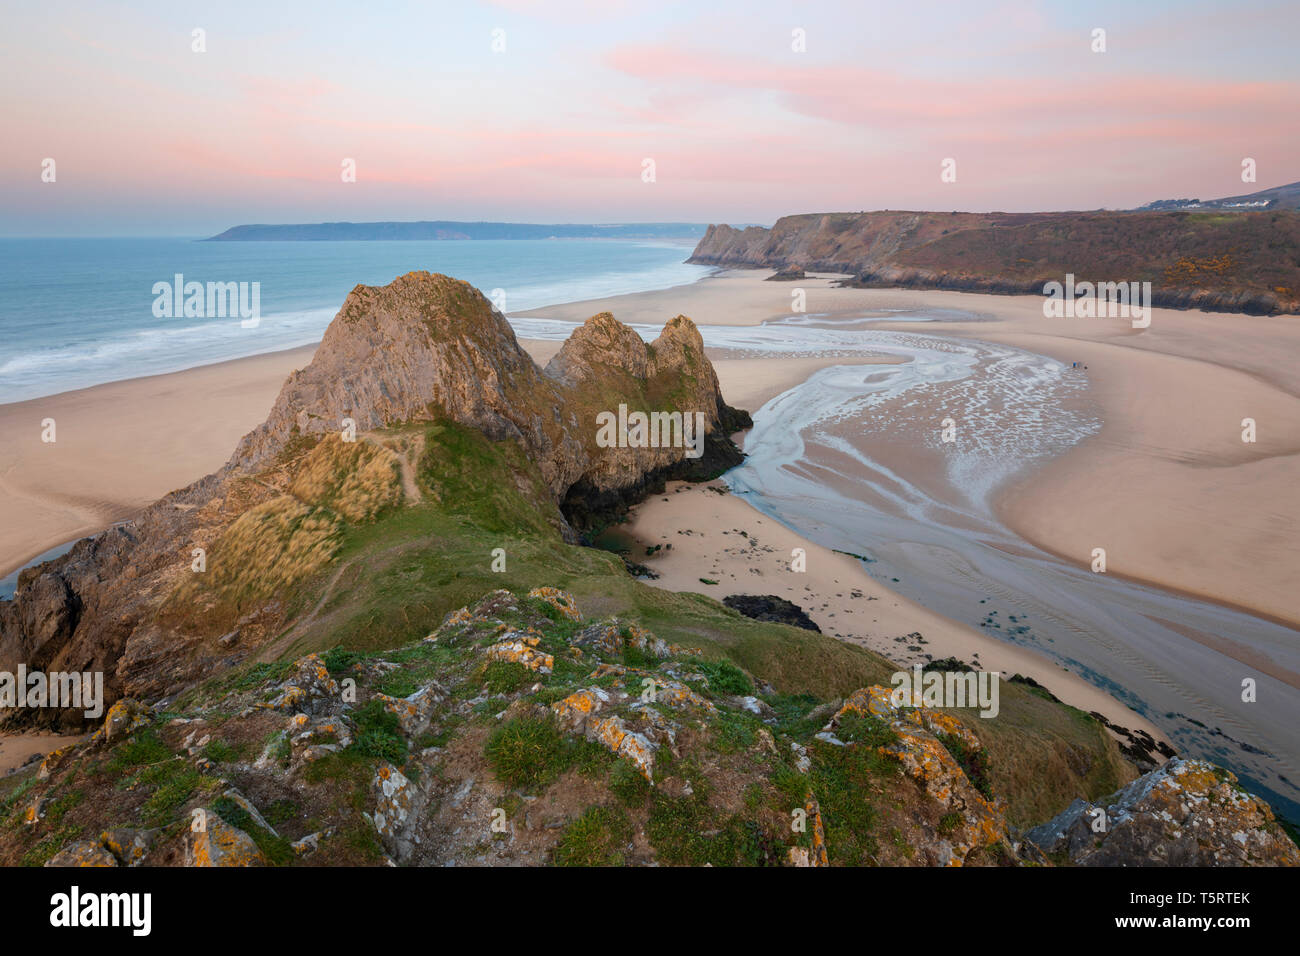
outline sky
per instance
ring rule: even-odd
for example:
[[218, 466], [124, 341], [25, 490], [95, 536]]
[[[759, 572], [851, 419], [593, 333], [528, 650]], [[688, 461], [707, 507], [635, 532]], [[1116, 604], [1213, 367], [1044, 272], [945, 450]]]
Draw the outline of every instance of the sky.
[[[7, 6], [0, 48], [0, 234], [10, 236], [210, 235], [239, 223], [439, 219], [541, 222], [693, 221], [767, 224], [788, 213], [876, 209], [1019, 211], [1132, 207], [1157, 198], [1217, 198], [1300, 180], [1299, 4], [1295, 0], [1059, 2], [1045, 0], [788, 2], [569, 0], [427, 3], [234, 0], [210, 3], [43, 0]], [[1242, 182], [1242, 161], [1254, 159], [1257, 183]], [[1097, 29], [1104, 30], [1105, 51], [1093, 51]], [[343, 181], [348, 160], [355, 164], [355, 181]]]

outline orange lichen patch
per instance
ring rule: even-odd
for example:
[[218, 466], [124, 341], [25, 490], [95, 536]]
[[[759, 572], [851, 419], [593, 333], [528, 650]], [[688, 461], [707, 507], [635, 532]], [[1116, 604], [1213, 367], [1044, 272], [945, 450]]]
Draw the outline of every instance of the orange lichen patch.
[[381, 702], [385, 710], [398, 718], [399, 724], [403, 726], [416, 722], [419, 716], [419, 709], [413, 701], [397, 698], [377, 692], [374, 697]]
[[861, 716], [874, 716], [883, 717], [893, 715], [896, 711], [891, 699], [891, 690], [876, 684], [853, 692], [832, 719], [831, 723], [835, 726], [843, 715], [850, 714]]
[[344, 725], [339, 721], [331, 719], [327, 719], [317, 723], [313, 729], [315, 733], [323, 735], [343, 736], [346, 732]]
[[117, 861], [129, 866], [134, 866], [141, 862], [147, 854], [158, 830], [137, 830], [129, 828], [115, 828], [101, 833], [100, 842], [113, 856]]
[[342, 719], [334, 717], [326, 717], [308, 721], [305, 715], [298, 715], [302, 720], [295, 719], [291, 721], [290, 744], [294, 764], [313, 762], [349, 746], [352, 741], [350, 729]]
[[312, 691], [314, 696], [334, 695], [338, 693], [338, 685], [331, 676], [321, 656], [313, 652], [295, 662], [294, 666], [297, 674], [296, 683]]
[[1242, 789], [1233, 773], [1202, 760], [1175, 758], [1095, 803], [1076, 800], [1054, 819], [1031, 830], [1025, 839], [1047, 853], [1067, 852], [1072, 863], [1086, 866], [1147, 865], [1209, 866], [1300, 866], [1300, 850], [1276, 822], [1268, 803]]
[[228, 823], [214, 812], [206, 809], [201, 811], [204, 819], [203, 830], [191, 833], [192, 847], [190, 854], [190, 865], [198, 867], [241, 867], [266, 865], [266, 859], [248, 834]]
[[266, 704], [258, 705], [271, 709], [289, 712], [295, 711], [307, 703], [309, 699], [307, 692], [298, 686], [290, 686], [270, 702]]
[[131, 698], [122, 698], [110, 707], [102, 725], [91, 738], [91, 744], [108, 743], [130, 735], [135, 730], [149, 722], [143, 705]]
[[812, 824], [812, 842], [811, 865], [817, 867], [829, 866], [826, 844], [825, 832], [819, 805], [811, 793], [809, 793], [805, 805], [805, 809]]
[[540, 599], [554, 608], [566, 617], [575, 622], [581, 622], [582, 617], [577, 607], [574, 597], [569, 593], [554, 587], [544, 586], [535, 588], [528, 593], [529, 598]]
[[609, 698], [605, 692], [598, 688], [588, 688], [576, 692], [563, 699], [552, 704], [551, 708], [562, 728], [581, 733], [585, 728], [589, 717], [599, 711]]
[[1172, 791], [1180, 789], [1191, 794], [1202, 795], [1215, 789], [1222, 783], [1229, 780], [1235, 785], [1237, 778], [1227, 770], [1216, 774], [1216, 768], [1207, 762], [1196, 760], [1185, 760], [1170, 768], [1170, 775], [1159, 783]]
[[371, 787], [377, 794], [377, 803], [373, 818], [375, 829], [386, 844], [398, 839], [410, 819], [415, 802], [414, 788], [408, 778], [396, 768], [389, 764], [383, 764], [378, 769]]
[[34, 826], [43, 819], [48, 801], [46, 797], [37, 797], [32, 803], [28, 805], [23, 814], [23, 823], [28, 826]]
[[44, 780], [49, 778], [60, 766], [68, 755], [73, 751], [74, 747], [70, 745], [50, 752], [42, 759], [36, 775], [36, 780]]
[[652, 773], [653, 763], [653, 748], [649, 741], [640, 734], [628, 733], [623, 739], [618, 751], [619, 756], [629, 759], [649, 782], [653, 783]]
[[627, 733], [620, 718], [614, 717], [602, 720], [596, 725], [595, 732], [597, 739], [604, 744], [612, 751], [617, 753]]
[[46, 865], [50, 867], [116, 867], [119, 861], [102, 845], [93, 841], [85, 840], [70, 844], [52, 857]]
[[614, 753], [631, 761], [647, 780], [653, 784], [652, 769], [655, 746], [641, 734], [628, 731], [619, 716], [603, 719], [595, 726], [594, 737]]
[[834, 730], [844, 715], [873, 716], [895, 721], [901, 721], [936, 734], [946, 734], [958, 737], [972, 750], [979, 750], [982, 746], [978, 738], [959, 718], [947, 713], [924, 707], [897, 707], [893, 702], [891, 689], [878, 685], [873, 685], [856, 691], [848, 698], [828, 724], [826, 730]]
[[806, 822], [811, 825], [811, 847], [793, 846], [788, 849], [788, 860], [791, 865], [797, 867], [829, 867], [825, 831], [819, 804], [810, 790], [805, 799]]
[[463, 607], [448, 615], [448, 619], [444, 622], [444, 626], [451, 626], [469, 623], [474, 619], [468, 607]]
[[553, 655], [535, 649], [541, 640], [537, 637], [521, 632], [513, 632], [515, 636], [510, 637], [503, 641], [488, 648], [486, 653], [490, 659], [517, 663], [531, 670], [541, 673], [550, 673], [554, 665]]
[[603, 623], [589, 626], [574, 638], [575, 643], [591, 647], [596, 652], [618, 657], [623, 653], [624, 645], [619, 626], [615, 623]]
[[981, 747], [978, 737], [955, 716], [932, 709], [895, 706], [890, 689], [879, 684], [854, 691], [818, 736], [829, 742], [839, 743], [833, 735], [845, 715], [872, 716], [888, 721], [897, 738], [894, 743], [878, 747], [879, 752], [898, 758], [905, 773], [921, 785], [929, 797], [938, 803], [942, 814], [956, 813], [961, 821], [946, 838], [950, 850], [947, 865], [960, 865], [972, 849], [993, 845], [1006, 838], [1007, 832], [1003, 805], [989, 801], [971, 784], [964, 771], [937, 736], [950, 735], [960, 739], [970, 751], [979, 751]]
[[271, 709], [290, 712], [311, 709], [310, 705], [313, 700], [338, 698], [340, 691], [339, 685], [331, 676], [320, 655], [312, 653], [295, 662], [293, 676], [281, 686], [281, 693], [269, 703], [258, 705]]

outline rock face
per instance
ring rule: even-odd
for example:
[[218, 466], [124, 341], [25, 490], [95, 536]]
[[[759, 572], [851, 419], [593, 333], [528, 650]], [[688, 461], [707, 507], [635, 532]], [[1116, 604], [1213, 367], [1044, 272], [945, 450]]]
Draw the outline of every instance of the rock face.
[[356, 286], [327, 330], [312, 363], [288, 379], [266, 421], [241, 441], [229, 464], [246, 472], [267, 465], [295, 437], [338, 433], [349, 418], [358, 432], [441, 415], [479, 430], [494, 440], [519, 440], [558, 499], [580, 480], [601, 493], [633, 486], [646, 474], [684, 459], [681, 447], [639, 448], [598, 446], [596, 415], [626, 405], [632, 410], [702, 413], [708, 434], [734, 424], [738, 414], [725, 405], [698, 331], [688, 317], [676, 316], [650, 346], [608, 312], [593, 317], [574, 332], [543, 372], [520, 347], [509, 323], [477, 289], [446, 276], [414, 271], [382, 287]]
[[852, 285], [1041, 295], [1045, 281], [1061, 281], [1067, 271], [1094, 281], [1152, 281], [1152, 305], [1262, 314], [1300, 313], [1300, 266], [1287, 265], [1288, 278], [1279, 279], [1277, 250], [1300, 250], [1300, 213], [1284, 211], [1189, 219], [1187, 212], [1133, 212], [984, 213], [879, 211], [875, 212], [810, 214], [782, 217], [770, 228], [711, 225], [688, 261], [704, 264], [775, 269], [785, 273], [804, 270], [853, 274]]
[[[816, 738], [837, 746], [869, 746], [868, 742], [856, 743], [847, 731], [853, 718], [873, 718], [886, 723], [890, 731], [888, 742], [878, 743], [877, 748], [899, 760], [906, 774], [916, 781], [935, 804], [941, 821], [918, 847], [928, 865], [961, 866], [974, 851], [989, 849], [1008, 839], [1004, 804], [977, 790], [979, 764], [983, 749], [978, 737], [958, 719], [947, 713], [925, 708], [900, 708], [891, 701], [891, 689], [878, 685], [861, 689], [849, 697]], [[959, 765], [953, 751], [967, 756], [968, 766]]]
[[586, 463], [574, 420], [564, 414], [563, 398], [519, 345], [507, 321], [476, 288], [446, 276], [417, 272], [403, 275], [384, 287], [355, 286], [326, 332], [310, 366], [289, 376], [265, 423], [242, 439], [231, 460], [232, 466], [251, 471], [273, 459], [294, 436], [339, 433], [344, 419], [352, 419], [358, 432], [442, 414], [498, 440], [512, 438], [521, 442], [557, 496], [577, 479]]
[[[358, 286], [349, 294], [308, 367], [289, 377], [265, 422], [244, 437], [223, 469], [156, 502], [134, 520], [77, 543], [66, 555], [21, 573], [13, 601], [0, 601], [0, 668], [105, 672], [105, 707], [125, 694], [147, 699], [178, 693], [198, 676], [218, 672], [244, 656], [232, 643], [207, 642], [175, 626], [159, 611], [188, 573], [193, 548], [204, 548], [238, 522], [245, 539], [275, 528], [301, 539], [310, 530], [314, 568], [330, 562], [336, 546], [341, 506], [361, 499], [358, 491], [328, 502], [313, 493], [312, 453], [302, 460], [303, 448], [322, 449], [320, 466], [327, 472], [347, 449], [375, 460], [346, 462], [357, 474], [396, 474], [400, 456], [362, 443], [367, 431], [408, 422], [450, 421], [479, 430], [492, 440], [516, 440], [571, 523], [579, 528], [613, 514], [670, 478], [713, 477], [742, 458], [727, 435], [749, 425], [748, 415], [726, 406], [696, 327], [683, 315], [670, 320], [660, 338], [648, 345], [609, 314], [597, 315], [577, 331], [543, 372], [520, 347], [508, 322], [476, 288], [446, 276], [414, 271], [382, 287]], [[686, 447], [608, 447], [597, 441], [599, 413], [617, 413], [621, 404], [633, 411], [702, 415], [705, 455], [689, 459]], [[290, 623], [272, 600], [231, 630], [244, 649]], [[12, 722], [54, 724], [70, 731], [84, 725], [82, 712], [45, 709], [8, 715]], [[403, 495], [375, 478], [370, 489], [376, 509]], [[340, 445], [347, 418], [359, 436], [357, 445]]]
[[[577, 525], [597, 524], [672, 479], [704, 480], [740, 463], [742, 457], [727, 436], [752, 425], [749, 415], [726, 405], [699, 332], [689, 318], [679, 315], [668, 322], [658, 339], [648, 344], [608, 313], [600, 313], [574, 332], [548, 364], [544, 374], [564, 391], [590, 462], [579, 479], [569, 487], [563, 503], [565, 514]], [[630, 410], [678, 410], [703, 424], [701, 456], [688, 458], [681, 447], [601, 447], [595, 425], [597, 414], [618, 412], [620, 404]], [[682, 439], [690, 438], [687, 429], [695, 426], [682, 420]]]
[[1027, 832], [1026, 839], [1050, 855], [1063, 855], [1073, 864], [1085, 866], [1217, 866], [1300, 865], [1300, 849], [1283, 833], [1267, 803], [1242, 789], [1231, 772], [1195, 759], [1173, 759], [1157, 770], [1147, 773], [1116, 793], [1094, 803], [1076, 800], [1054, 819]]
[[723, 604], [755, 620], [783, 623], [820, 633], [820, 628], [799, 606], [787, 600], [774, 595], [733, 595], [723, 598]]

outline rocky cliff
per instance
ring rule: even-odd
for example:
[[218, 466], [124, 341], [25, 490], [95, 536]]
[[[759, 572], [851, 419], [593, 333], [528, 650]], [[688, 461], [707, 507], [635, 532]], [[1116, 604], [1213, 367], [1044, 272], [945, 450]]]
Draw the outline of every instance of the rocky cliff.
[[[351, 294], [312, 366], [291, 378], [266, 423], [246, 437], [226, 467], [21, 577], [17, 601], [0, 603], [0, 652], [28, 667], [107, 670], [110, 708], [90, 736], [0, 779], [0, 865], [197, 866], [400, 864], [892, 865], [1295, 864], [1300, 857], [1267, 806], [1210, 765], [1179, 761], [1143, 778], [1106, 724], [1019, 680], [1002, 683], [998, 717], [980, 720], [971, 710], [896, 707], [889, 692], [896, 664], [861, 648], [786, 622], [794, 610], [757, 596], [739, 612], [701, 595], [657, 589], [632, 578], [617, 555], [573, 543], [576, 507], [614, 506], [664, 475], [706, 466], [680, 448], [596, 441], [593, 416], [627, 406], [699, 414], [718, 447], [740, 414], [725, 405], [693, 324], [679, 316], [649, 345], [608, 315], [594, 316], [541, 371], [525, 359], [504, 320], [464, 283], [422, 273]], [[1080, 829], [1100, 806], [1115, 824], [1107, 838]], [[81, 713], [20, 714], [82, 729]], [[356, 440], [348, 441], [341, 418], [355, 419]]]
[[1083, 866], [1300, 866], [1300, 851], [1277, 824], [1267, 803], [1243, 789], [1234, 774], [1201, 760], [1173, 759], [1117, 792], [1096, 801], [1077, 800], [1055, 818], [1028, 831], [1024, 839], [1059, 862]]
[[[1059, 738], [1049, 718], [1030, 730], [957, 712], [893, 705], [890, 688], [872, 683], [830, 700], [784, 695], [753, 672], [658, 636], [635, 619], [591, 616], [571, 593], [543, 585], [520, 594], [501, 588], [449, 613], [423, 640], [378, 652], [331, 651], [244, 670], [176, 703], [149, 708], [134, 700], [119, 701], [90, 740], [56, 751], [0, 786], [0, 864], [61, 866], [526, 865], [1004, 866], [1200, 864], [1296, 866], [1300, 853], [1262, 802], [1241, 790], [1231, 775], [1199, 762], [1174, 760], [1107, 797], [1075, 800], [1054, 820], [1025, 832], [1025, 806], [1013, 791], [1027, 779], [1051, 805], [1070, 792], [1094, 793], [1118, 764], [1113, 743], [1082, 715], [1067, 719]], [[1026, 692], [1009, 688], [1012, 713], [1028, 717]], [[1099, 830], [1092, 825], [1094, 806], [1110, 814]]]
[[1068, 272], [1088, 281], [1151, 282], [1153, 305], [1259, 314], [1300, 313], [1300, 212], [1225, 213], [1165, 212], [957, 213], [883, 211], [785, 216], [770, 229], [711, 225], [688, 261], [715, 265], [844, 273], [863, 287], [900, 287], [1040, 295], [1045, 282], [1060, 281]]
[[[218, 621], [248, 646], [286, 629], [301, 611], [278, 600], [285, 590], [329, 567], [348, 532], [396, 502], [414, 503], [421, 498], [412, 470], [423, 439], [373, 441], [370, 432], [403, 423], [446, 421], [518, 447], [555, 504], [564, 504], [567, 518], [556, 514], [552, 522], [572, 541], [585, 524], [606, 517], [669, 477], [712, 477], [741, 458], [727, 436], [749, 418], [726, 405], [694, 324], [680, 315], [649, 345], [606, 313], [578, 330], [545, 372], [521, 349], [507, 320], [473, 286], [445, 276], [415, 271], [381, 287], [356, 286], [331, 324], [310, 365], [288, 378], [266, 421], [242, 439], [225, 468], [151, 505], [135, 520], [79, 542], [66, 556], [22, 572], [13, 601], [0, 602], [0, 670], [104, 671], [109, 703], [123, 694], [150, 697], [175, 694], [232, 656], [209, 630]], [[703, 416], [706, 455], [688, 459], [685, 446], [604, 446], [596, 440], [598, 412], [616, 413], [621, 403], [638, 410]], [[79, 711], [35, 710], [10, 714], [8, 720], [79, 727]], [[350, 484], [323, 494], [321, 476], [350, 475]], [[194, 621], [192, 607], [207, 607], [211, 620]], [[196, 549], [202, 549], [207, 568], [195, 569]]]

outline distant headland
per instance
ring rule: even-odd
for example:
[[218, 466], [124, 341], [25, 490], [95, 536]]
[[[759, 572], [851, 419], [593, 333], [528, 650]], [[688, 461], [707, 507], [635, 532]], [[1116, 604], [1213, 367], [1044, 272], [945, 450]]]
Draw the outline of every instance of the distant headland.
[[299, 224], [248, 224], [235, 226], [204, 241], [367, 241], [390, 240], [520, 240], [594, 238], [638, 239], [701, 239], [708, 224], [678, 222], [603, 224], [548, 224], [440, 221], [334, 222]]

